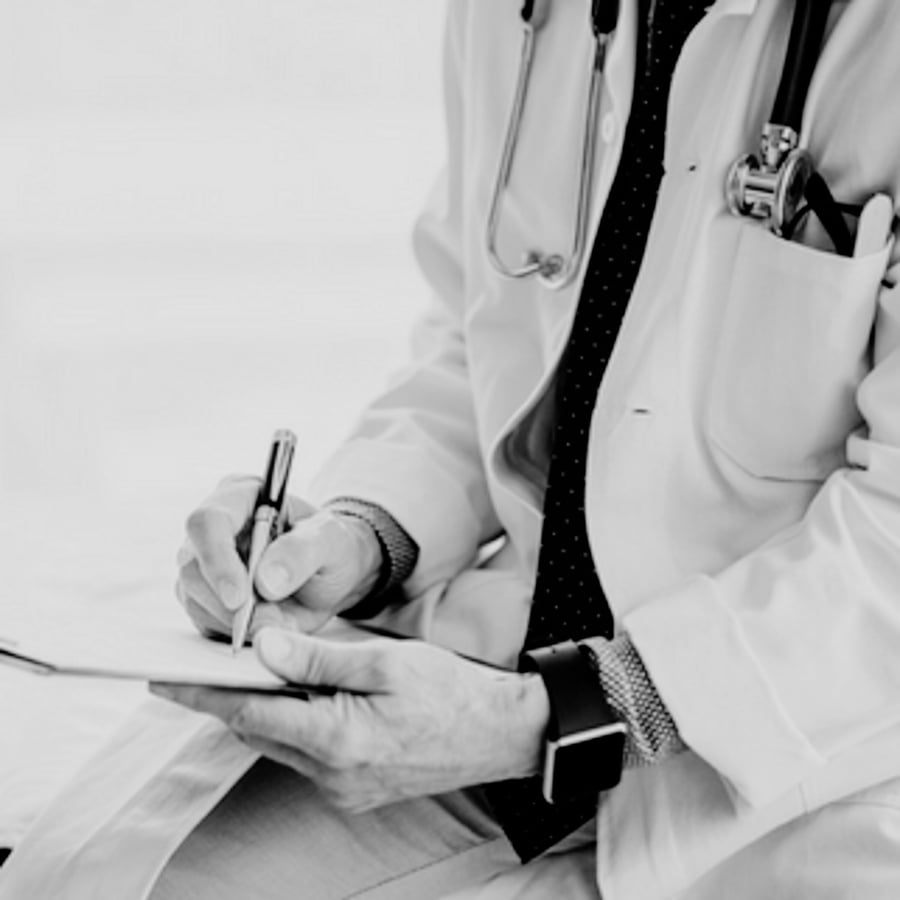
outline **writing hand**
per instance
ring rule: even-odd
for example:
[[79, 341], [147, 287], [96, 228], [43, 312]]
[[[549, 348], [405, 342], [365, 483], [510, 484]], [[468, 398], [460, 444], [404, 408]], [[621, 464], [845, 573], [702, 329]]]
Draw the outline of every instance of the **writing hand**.
[[[315, 507], [297, 497], [287, 497], [287, 530], [268, 546], [261, 559], [254, 586], [263, 603], [258, 603], [250, 629], [251, 636], [267, 624], [310, 633], [323, 626], [333, 615], [354, 605], [373, 588], [381, 568], [381, 548], [373, 531], [365, 522]], [[233, 616], [246, 600], [250, 581], [245, 565], [247, 529], [260, 483], [256, 478], [238, 477], [225, 480], [188, 518], [186, 525], [187, 539], [178, 556], [179, 570], [175, 593], [198, 629], [211, 636], [230, 636]]]

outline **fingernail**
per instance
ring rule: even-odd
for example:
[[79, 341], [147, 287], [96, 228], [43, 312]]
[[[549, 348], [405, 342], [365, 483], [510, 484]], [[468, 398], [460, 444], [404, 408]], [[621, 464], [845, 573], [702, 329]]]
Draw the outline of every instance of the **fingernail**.
[[260, 649], [264, 658], [273, 663], [283, 663], [289, 660], [292, 648], [290, 640], [282, 631], [275, 629], [264, 629], [259, 636]]
[[220, 599], [228, 610], [236, 610], [242, 606], [244, 601], [240, 591], [236, 583], [232, 579], [224, 578], [217, 581], [217, 589]]
[[263, 587], [269, 592], [273, 594], [280, 594], [288, 590], [290, 579], [290, 572], [285, 566], [279, 563], [272, 563], [260, 568], [258, 575]]

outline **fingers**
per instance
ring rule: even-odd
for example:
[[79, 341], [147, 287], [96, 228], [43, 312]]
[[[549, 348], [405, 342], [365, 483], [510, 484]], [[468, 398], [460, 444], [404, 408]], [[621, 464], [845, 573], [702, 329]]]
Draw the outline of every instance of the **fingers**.
[[186, 523], [187, 534], [194, 549], [201, 574], [212, 591], [227, 609], [234, 611], [245, 602], [249, 589], [246, 570], [236, 548], [235, 537], [243, 522], [235, 523], [234, 512], [220, 506], [199, 507], [191, 514]]
[[[176, 595], [196, 627], [204, 634], [231, 635], [234, 613], [226, 608], [209, 586], [200, 570], [198, 562], [194, 559], [189, 561], [181, 570], [176, 587]], [[273, 603], [262, 601], [255, 605], [249, 631], [251, 640], [264, 627], [276, 627], [294, 631], [313, 632], [323, 627], [332, 616], [331, 609], [317, 610], [308, 608], [296, 602]]]
[[339, 718], [335, 715], [332, 698], [318, 698], [314, 701], [261, 695], [189, 685], [163, 684], [151, 684], [150, 689], [153, 694], [171, 700], [196, 711], [217, 717], [244, 740], [251, 739], [289, 746], [299, 753], [325, 760], [333, 755], [334, 748], [343, 744]]
[[343, 643], [267, 628], [259, 632], [255, 644], [260, 659], [271, 671], [290, 682], [329, 685], [344, 691], [367, 693], [391, 693], [400, 677], [396, 647], [390, 640], [374, 640], [357, 643]]
[[[194, 625], [203, 636], [213, 638], [231, 636], [231, 630], [228, 624], [211, 616], [209, 612], [189, 597], [184, 597], [182, 604]], [[179, 587], [177, 592], [182, 593]]]
[[176, 590], [179, 597], [186, 609], [189, 602], [202, 609], [211, 617], [225, 627], [229, 626], [234, 613], [227, 609], [213, 590], [201, 572], [198, 560], [194, 559], [186, 564], [180, 571]]
[[262, 601], [257, 604], [254, 610], [249, 632], [254, 641], [257, 634], [264, 628], [273, 627], [296, 632], [313, 633], [319, 630], [332, 618], [333, 612], [330, 608], [320, 609], [311, 609], [298, 602], [290, 600], [280, 603]]
[[[246, 537], [247, 527], [252, 515], [259, 489], [259, 479], [247, 476], [232, 476], [222, 481], [212, 495], [203, 502], [189, 517], [186, 523], [187, 541], [178, 553], [178, 562], [183, 574], [190, 575], [189, 563], [195, 559], [213, 597], [217, 598], [224, 609], [234, 612], [246, 602], [250, 590], [245, 564], [239, 552], [238, 544]], [[289, 520], [299, 519], [310, 514], [313, 509], [309, 504], [295, 498], [288, 498]], [[207, 602], [207, 595], [190, 591], [196, 600], [215, 616], [217, 611]]]
[[[260, 598], [274, 602], [257, 604], [251, 627], [251, 635], [267, 626], [310, 632], [317, 630], [358, 590], [359, 552], [342, 521], [332, 513], [319, 511], [301, 499], [288, 497], [290, 530], [267, 546], [256, 573], [255, 586]], [[180, 569], [176, 593], [199, 630], [218, 634], [229, 633], [233, 616], [249, 598], [251, 588], [245, 562], [240, 551], [248, 531], [247, 525], [255, 504], [259, 484], [257, 478], [229, 478], [187, 519], [187, 541], [178, 554]]]

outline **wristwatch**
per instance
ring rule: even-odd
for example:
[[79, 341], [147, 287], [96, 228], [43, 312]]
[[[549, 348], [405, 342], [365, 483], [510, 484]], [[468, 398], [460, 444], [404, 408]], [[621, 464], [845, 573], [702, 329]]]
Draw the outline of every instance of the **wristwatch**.
[[545, 800], [551, 804], [613, 788], [621, 779], [626, 731], [626, 725], [617, 718], [611, 709], [595, 672], [574, 641], [566, 641], [555, 645], [524, 652], [520, 667], [525, 671], [535, 671], [542, 677], [549, 696], [551, 716], [546, 737], [542, 791]]

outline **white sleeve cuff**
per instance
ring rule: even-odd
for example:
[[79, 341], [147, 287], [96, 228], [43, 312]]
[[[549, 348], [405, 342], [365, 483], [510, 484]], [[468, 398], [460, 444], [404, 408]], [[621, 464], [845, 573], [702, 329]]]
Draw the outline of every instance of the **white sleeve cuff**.
[[749, 647], [733, 614], [720, 602], [711, 578], [698, 577], [685, 584], [678, 592], [650, 601], [626, 616], [623, 624], [686, 744], [719, 772], [736, 793], [753, 807], [771, 802], [826, 762], [787, 715]]

